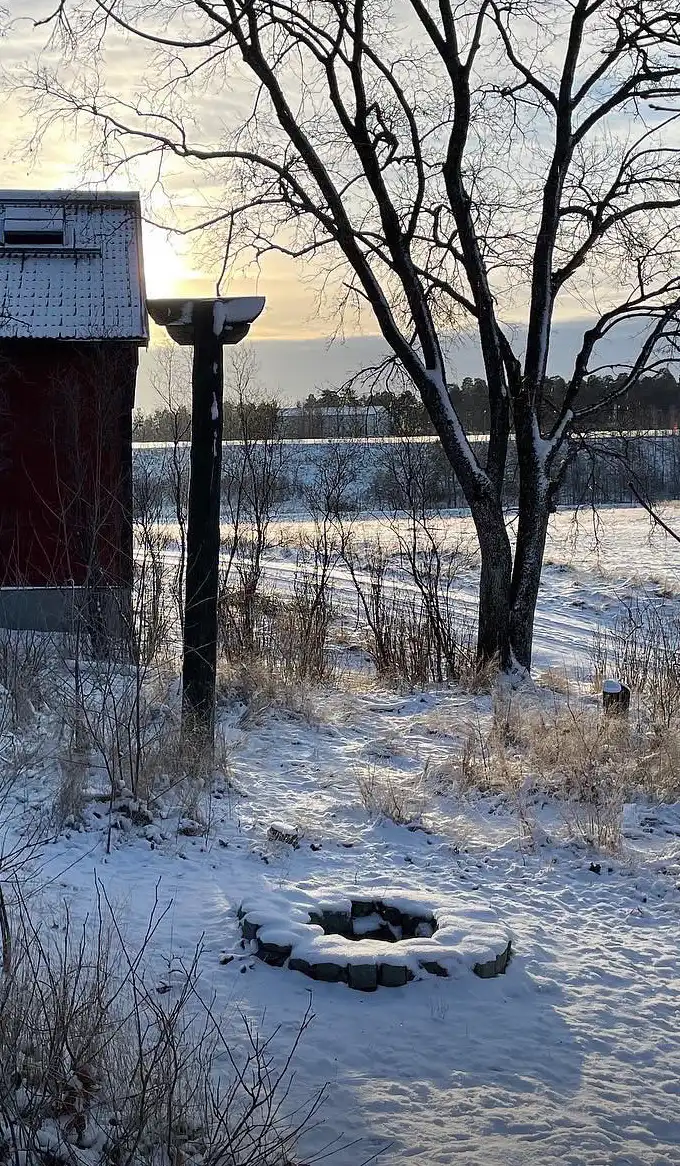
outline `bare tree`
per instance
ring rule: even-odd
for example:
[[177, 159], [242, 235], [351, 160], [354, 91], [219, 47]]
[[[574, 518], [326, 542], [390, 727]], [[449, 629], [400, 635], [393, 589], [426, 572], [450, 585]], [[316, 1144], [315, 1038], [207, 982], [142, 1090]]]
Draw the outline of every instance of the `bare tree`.
[[[680, 277], [677, 271], [680, 195], [677, 128], [680, 111], [680, 26], [668, 0], [403, 0], [186, 0], [59, 0], [54, 18], [65, 51], [76, 50], [80, 84], [40, 68], [30, 81], [45, 126], [53, 116], [89, 114], [103, 131], [104, 160], [115, 169], [125, 160], [154, 156], [157, 164], [182, 160], [225, 191], [224, 202], [193, 225], [223, 239], [223, 275], [275, 250], [302, 260], [324, 289], [337, 292], [341, 308], [371, 309], [391, 355], [418, 389], [471, 509], [481, 549], [478, 646], [479, 656], [528, 667], [547, 526], [570, 455], [570, 435], [596, 406], [583, 404], [583, 381], [602, 368], [602, 343], [634, 330], [640, 339], [632, 361], [610, 358], [612, 370], [626, 373], [612, 392], [617, 397], [677, 348]], [[447, 389], [448, 340], [459, 329], [473, 330], [480, 343], [488, 394], [489, 442], [483, 462], [474, 452]], [[539, 412], [556, 313], [585, 313], [583, 337], [560, 407], [542, 429]], [[129, 39], [150, 60], [137, 92], [104, 92], [97, 60], [115, 38]], [[509, 439], [514, 432], [519, 465], [519, 512], [515, 547], [505, 529], [502, 496]], [[522, 314], [522, 348], [500, 316]], [[84, 46], [92, 43], [92, 72], [83, 76]]]
[[162, 403], [169, 429], [168, 451], [163, 454], [162, 475], [167, 482], [168, 496], [173, 520], [177, 530], [178, 557], [172, 580], [172, 590], [180, 627], [183, 621], [187, 544], [187, 519], [189, 484], [189, 463], [188, 446], [191, 428], [190, 409], [191, 362], [187, 350], [181, 348], [170, 347], [159, 350], [155, 369], [150, 377], [151, 386]]
[[226, 536], [223, 540], [222, 575], [221, 591], [228, 600], [233, 567], [239, 576], [244, 642], [252, 651], [257, 594], [263, 572], [263, 559], [269, 543], [270, 532], [286, 467], [286, 452], [279, 430], [278, 410], [273, 402], [263, 402], [259, 394], [254, 361], [249, 354], [234, 352], [227, 370], [230, 389], [225, 405], [231, 416], [230, 427], [237, 439], [225, 447], [223, 458], [223, 515], [228, 519]]

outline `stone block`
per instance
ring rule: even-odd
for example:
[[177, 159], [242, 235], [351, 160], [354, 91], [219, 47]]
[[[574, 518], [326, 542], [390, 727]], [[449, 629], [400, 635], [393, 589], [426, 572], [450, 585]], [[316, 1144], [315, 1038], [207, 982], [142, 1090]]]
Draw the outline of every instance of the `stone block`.
[[297, 957], [291, 957], [288, 965], [289, 969], [300, 972], [312, 978], [313, 978], [313, 969], [311, 964], [307, 960]]
[[401, 928], [402, 926], [402, 912], [397, 908], [381, 903], [377, 905], [379, 912], [386, 921], [393, 926]]
[[402, 925], [404, 938], [415, 938], [418, 934], [418, 928], [424, 925], [430, 925], [430, 936], [437, 928], [436, 922], [433, 916], [417, 915], [419, 916], [409, 915], [402, 915]]
[[320, 923], [326, 934], [336, 934], [348, 937], [352, 935], [352, 925], [351, 918], [347, 913], [332, 911], [324, 911], [320, 919]]
[[259, 924], [252, 922], [247, 917], [243, 917], [241, 923], [241, 929], [244, 939], [249, 941], [255, 939], [259, 928]]
[[420, 966], [431, 975], [442, 977], [448, 977], [448, 972], [445, 967], [433, 960], [429, 960], [427, 961], [420, 961]]
[[350, 964], [347, 970], [349, 987], [356, 990], [365, 991], [376, 991], [378, 984], [378, 970], [376, 964]]
[[414, 979], [413, 974], [410, 969], [406, 966], [395, 965], [384, 963], [379, 965], [378, 976], [378, 980], [380, 985], [388, 987], [397, 987], [406, 985], [408, 981]]
[[271, 966], [282, 967], [285, 962], [291, 954], [292, 944], [283, 945], [272, 943], [264, 943], [258, 940], [257, 943], [257, 957]]
[[396, 942], [396, 937], [393, 930], [388, 924], [384, 924], [384, 925], [370, 932], [364, 934], [361, 938], [378, 940], [379, 941], [391, 943]]
[[381, 913], [383, 905], [371, 900], [352, 900], [351, 909], [352, 918], [366, 917], [376, 913]]
[[330, 962], [312, 964], [313, 975], [314, 979], [318, 981], [332, 983], [343, 982], [347, 982], [348, 976], [346, 966]]
[[504, 950], [497, 956], [491, 960], [475, 964], [473, 967], [474, 974], [481, 978], [492, 978], [505, 972], [511, 956], [511, 943], [509, 942]]

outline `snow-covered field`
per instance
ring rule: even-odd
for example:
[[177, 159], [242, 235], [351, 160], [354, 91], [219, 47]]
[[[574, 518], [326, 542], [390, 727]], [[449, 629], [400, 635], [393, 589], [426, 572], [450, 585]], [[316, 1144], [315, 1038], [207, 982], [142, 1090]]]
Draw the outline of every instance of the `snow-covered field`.
[[[156, 895], [168, 911], [153, 938], [151, 957], [174, 993], [199, 942], [201, 987], [234, 1024], [234, 1045], [242, 1039], [239, 1011], [270, 1032], [283, 1053], [310, 1003], [315, 1016], [295, 1061], [294, 1097], [304, 1099], [328, 1082], [321, 1126], [303, 1137], [300, 1159], [353, 1166], [375, 1159], [391, 1166], [504, 1162], [516, 1166], [678, 1166], [680, 1157], [680, 804], [634, 804], [624, 808], [622, 849], [615, 854], [595, 854], [571, 836], [568, 824], [548, 802], [533, 806], [537, 828], [527, 840], [510, 799], [437, 782], [437, 775], [455, 767], [470, 733], [489, 728], [492, 697], [449, 689], [409, 693], [342, 678], [334, 686], [305, 693], [296, 710], [270, 701], [253, 710], [230, 698], [219, 709], [219, 728], [227, 746], [229, 780], [211, 800], [208, 837], [183, 837], [172, 816], [147, 828], [120, 829], [106, 854], [106, 821], [89, 807], [82, 827], [65, 830], [40, 853], [44, 910], [55, 912], [66, 902], [77, 919], [93, 908], [96, 876], [102, 883], [132, 944], [143, 936]], [[514, 956], [505, 976], [482, 981], [465, 968], [449, 980], [433, 977], [367, 994], [263, 964], [242, 948], [236, 911], [241, 900], [290, 889], [320, 896], [358, 889], [452, 898], [482, 896], [514, 934]], [[589, 648], [595, 627], [611, 622], [620, 603], [643, 587], [657, 595], [680, 592], [680, 546], [651, 530], [642, 510], [603, 510], [596, 541], [592, 524], [560, 513], [551, 528], [536, 631], [536, 673], [567, 670], [588, 702]], [[366, 777], [391, 782], [417, 805], [417, 829], [369, 813], [359, 793]], [[21, 786], [22, 814], [47, 802], [54, 780], [54, 762], [37, 757]], [[269, 824], [280, 820], [295, 823], [302, 835], [298, 849], [267, 839]], [[267, 559], [267, 582], [284, 586], [292, 559], [274, 551]], [[461, 583], [463, 601], [474, 607], [473, 571]], [[8, 815], [4, 849], [17, 837], [19, 816]], [[680, 505], [670, 505], [664, 515], [680, 526]], [[452, 532], [466, 531], [466, 519], [450, 518]], [[316, 1157], [329, 1145], [337, 1152], [329, 1159]], [[351, 588], [340, 573], [337, 591]]]
[[[549, 668], [572, 672], [588, 668], [588, 653], [596, 627], [609, 624], [621, 603], [641, 589], [660, 596], [680, 594], [680, 545], [650, 525], [649, 516], [639, 507], [607, 507], [596, 512], [561, 510], [551, 521], [546, 548], [535, 635], [533, 665], [536, 672]], [[266, 559], [266, 579], [280, 589], [289, 585], [296, 564], [292, 552], [285, 558], [277, 547]], [[459, 544], [466, 549], [475, 547], [471, 518], [454, 514], [441, 522], [451, 545]], [[475, 568], [462, 572], [456, 590], [456, 602], [473, 618], [477, 600]], [[390, 534], [380, 519], [365, 519], [354, 527], [357, 536], [372, 540], [379, 532], [383, 546], [389, 546]], [[335, 574], [335, 592], [348, 606], [355, 605], [354, 588], [347, 571], [339, 567]], [[299, 519], [282, 524], [276, 535], [293, 543], [305, 523]], [[658, 512], [673, 526], [680, 528], [680, 503], [666, 503]], [[508, 524], [512, 535], [514, 525], [511, 517]]]

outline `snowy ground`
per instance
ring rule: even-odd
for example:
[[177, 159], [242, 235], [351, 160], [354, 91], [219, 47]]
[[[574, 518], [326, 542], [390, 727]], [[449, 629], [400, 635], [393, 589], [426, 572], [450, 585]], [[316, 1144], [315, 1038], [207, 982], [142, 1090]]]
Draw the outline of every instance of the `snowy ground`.
[[[652, 525], [643, 508], [609, 507], [598, 512], [562, 510], [550, 521], [535, 631], [533, 664], [535, 673], [550, 668], [575, 673], [589, 670], [589, 650], [595, 629], [609, 623], [622, 603], [642, 589], [651, 595], [680, 595], [680, 546]], [[293, 553], [284, 559], [276, 548], [267, 556], [267, 580], [277, 587], [285, 587], [296, 567]], [[443, 522], [451, 544], [460, 544], [466, 551], [474, 546], [473, 527], [470, 518], [453, 515]], [[461, 575], [455, 599], [472, 618], [477, 608], [476, 572], [472, 569]], [[379, 519], [360, 521], [355, 529], [356, 538], [374, 539], [379, 531], [383, 545], [390, 546], [389, 533]], [[339, 567], [335, 577], [336, 595], [356, 608], [353, 584], [347, 571]], [[666, 503], [658, 512], [680, 531], [680, 503]], [[291, 545], [305, 523], [294, 521], [282, 524], [276, 535], [287, 537]], [[515, 527], [511, 517], [509, 524], [511, 536]]]
[[[40, 865], [51, 910], [64, 900], [82, 917], [92, 904], [95, 874], [102, 880], [132, 942], [143, 934], [155, 895], [170, 908], [154, 940], [154, 956], [176, 984], [181, 964], [202, 941], [201, 982], [229, 1016], [243, 1010], [286, 1047], [311, 1000], [315, 1017], [296, 1064], [295, 1096], [302, 1097], [329, 1083], [321, 1128], [310, 1133], [301, 1150], [308, 1161], [329, 1141], [342, 1146], [331, 1160], [339, 1166], [357, 1166], [375, 1156], [391, 1166], [499, 1162], [548, 1166], [678, 1166], [680, 1158], [680, 805], [627, 807], [622, 854], [597, 856], [574, 843], [551, 807], [535, 809], [551, 841], [530, 848], [519, 840], [517, 819], [506, 799], [437, 790], [437, 768], [455, 760], [471, 727], [489, 722], [490, 697], [447, 691], [406, 694], [342, 684], [308, 696], [300, 713], [266, 705], [254, 716], [232, 702], [220, 709], [220, 727], [228, 743], [231, 785], [212, 799], [209, 838], [180, 838], [171, 819], [156, 828], [121, 831], [107, 857], [103, 822], [88, 811], [88, 829], [67, 831], [43, 851]], [[242, 898], [293, 886], [317, 894], [360, 887], [452, 896], [481, 892], [515, 934], [515, 956], [505, 976], [485, 981], [467, 973], [450, 980], [432, 978], [368, 995], [261, 964], [241, 949], [235, 911]], [[659, 593], [680, 590], [679, 547], [657, 535], [649, 542], [649, 523], [640, 511], [612, 510], [603, 513], [598, 549], [587, 526], [573, 539], [569, 515], [559, 515], [551, 534], [537, 626], [537, 671], [551, 667], [586, 675], [591, 632], [611, 619], [621, 598], [644, 586]], [[360, 801], [358, 780], [368, 772], [406, 784], [420, 804], [424, 829], [415, 830], [370, 816]], [[278, 819], [295, 822], [303, 832], [299, 850], [266, 840], [268, 825]], [[26, 781], [25, 804], [39, 806], [51, 781], [48, 764], [37, 764]], [[276, 554], [268, 562], [269, 578], [283, 581], [291, 563]], [[680, 507], [669, 508], [668, 518], [680, 520]], [[464, 584], [472, 604], [473, 579]]]

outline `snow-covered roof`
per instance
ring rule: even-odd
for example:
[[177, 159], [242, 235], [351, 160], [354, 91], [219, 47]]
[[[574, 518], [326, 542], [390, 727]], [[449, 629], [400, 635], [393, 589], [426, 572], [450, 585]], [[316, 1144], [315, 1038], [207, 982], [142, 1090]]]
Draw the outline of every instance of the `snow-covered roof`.
[[146, 344], [148, 336], [142, 257], [140, 201], [135, 192], [0, 191], [0, 338], [42, 338], [84, 340], [128, 340]]

